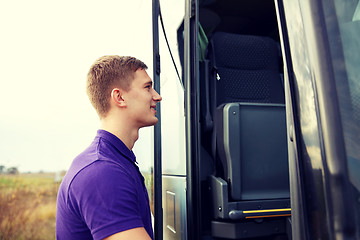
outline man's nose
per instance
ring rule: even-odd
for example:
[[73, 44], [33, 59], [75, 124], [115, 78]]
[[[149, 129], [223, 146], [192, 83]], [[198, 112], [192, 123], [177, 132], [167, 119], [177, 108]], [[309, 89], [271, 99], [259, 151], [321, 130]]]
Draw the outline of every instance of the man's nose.
[[162, 98], [154, 89], [154, 93], [153, 100], [159, 102], [163, 99]]

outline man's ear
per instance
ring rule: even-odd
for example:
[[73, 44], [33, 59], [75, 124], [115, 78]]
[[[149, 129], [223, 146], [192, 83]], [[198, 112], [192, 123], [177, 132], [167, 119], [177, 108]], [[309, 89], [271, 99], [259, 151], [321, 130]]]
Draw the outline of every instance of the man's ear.
[[123, 98], [123, 93], [122, 95], [123, 91], [122, 90], [118, 88], [114, 88], [111, 93], [111, 98], [112, 102], [116, 104], [117, 106], [121, 107], [125, 107], [126, 105], [126, 104]]

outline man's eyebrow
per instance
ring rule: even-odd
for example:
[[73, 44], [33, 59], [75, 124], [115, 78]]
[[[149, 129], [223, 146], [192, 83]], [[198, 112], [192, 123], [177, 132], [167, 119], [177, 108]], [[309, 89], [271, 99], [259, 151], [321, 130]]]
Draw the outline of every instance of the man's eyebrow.
[[151, 80], [147, 82], [143, 85], [149, 85], [150, 83], [151, 87], [153, 85], [153, 81]]

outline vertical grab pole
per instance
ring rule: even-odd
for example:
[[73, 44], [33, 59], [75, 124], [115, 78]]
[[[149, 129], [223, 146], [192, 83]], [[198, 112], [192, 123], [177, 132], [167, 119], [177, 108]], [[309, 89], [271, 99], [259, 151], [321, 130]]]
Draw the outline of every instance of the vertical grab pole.
[[199, 80], [198, 45], [198, 0], [186, 0], [185, 8], [184, 31], [184, 69], [185, 91], [185, 103], [186, 125], [186, 145], [187, 167], [187, 231], [189, 240], [196, 240], [200, 239], [201, 233], [201, 216], [200, 195], [201, 189], [200, 185], [199, 164], [200, 155], [199, 122]]
[[[155, 240], [163, 240], [163, 221], [162, 198], [162, 172], [161, 149], [161, 107], [160, 102], [157, 107], [157, 118], [159, 119], [158, 123], [154, 127], [154, 220], [155, 218], [154, 230]], [[152, 25], [153, 39], [153, 74], [154, 88], [160, 95], [160, 65], [159, 42], [159, 32], [158, 28], [159, 8], [159, 0], [153, 0], [152, 19], [153, 27]]]

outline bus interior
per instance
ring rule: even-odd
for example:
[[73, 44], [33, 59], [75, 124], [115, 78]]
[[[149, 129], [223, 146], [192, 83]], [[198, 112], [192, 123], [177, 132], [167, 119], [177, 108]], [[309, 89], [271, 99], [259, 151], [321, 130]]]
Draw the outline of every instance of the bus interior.
[[289, 239], [291, 235], [290, 218], [290, 201], [285, 106], [283, 71], [279, 33], [274, 0], [224, 0], [220, 1], [204, 0], [199, 2], [198, 18], [199, 64], [199, 89], [200, 155], [199, 173], [201, 185], [200, 210], [202, 235], [217, 239], [245, 239], [249, 238], [276, 239]]

